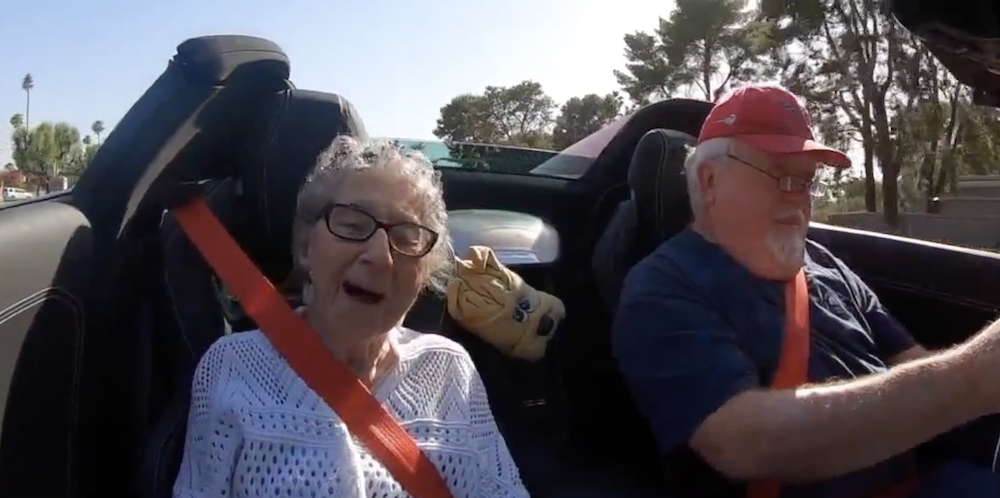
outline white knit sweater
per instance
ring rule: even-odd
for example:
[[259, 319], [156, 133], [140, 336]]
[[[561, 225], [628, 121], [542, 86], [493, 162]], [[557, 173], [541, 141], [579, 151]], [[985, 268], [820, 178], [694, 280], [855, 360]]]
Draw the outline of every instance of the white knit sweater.
[[[195, 373], [183, 462], [172, 492], [175, 498], [258, 497], [400, 498], [409, 496], [380, 462], [349, 434], [336, 413], [298, 376], [259, 330], [228, 335], [217, 341], [202, 358]], [[403, 426], [447, 481], [454, 498], [523, 498], [528, 496], [491, 412], [484, 386], [467, 352], [462, 347], [446, 338], [399, 328], [390, 335], [399, 358], [394, 370], [385, 376], [373, 393]]]

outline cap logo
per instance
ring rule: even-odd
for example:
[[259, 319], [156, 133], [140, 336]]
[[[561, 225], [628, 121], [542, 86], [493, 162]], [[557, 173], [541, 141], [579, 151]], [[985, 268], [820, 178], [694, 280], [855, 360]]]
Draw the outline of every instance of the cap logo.
[[731, 126], [735, 124], [737, 117], [735, 114], [731, 114], [726, 117], [715, 121], [713, 122], [718, 123], [720, 123], [725, 124]]

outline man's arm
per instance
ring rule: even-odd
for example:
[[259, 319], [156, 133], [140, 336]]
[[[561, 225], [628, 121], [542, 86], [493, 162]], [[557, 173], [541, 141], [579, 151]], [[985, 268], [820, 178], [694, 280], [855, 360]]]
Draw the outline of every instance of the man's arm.
[[920, 359], [926, 358], [932, 355], [932, 352], [919, 345], [914, 346], [888, 358], [885, 362], [890, 366], [894, 366]]
[[807, 481], [831, 477], [869, 466], [911, 448], [958, 425], [990, 411], [977, 387], [978, 357], [961, 348], [900, 366], [888, 373], [837, 384], [806, 387], [794, 390], [759, 389], [752, 365], [739, 348], [734, 333], [707, 303], [699, 301], [691, 289], [670, 290], [667, 284], [665, 290], [624, 297], [614, 324], [613, 347], [622, 371], [639, 406], [649, 420], [663, 453], [687, 443], [718, 471], [734, 479], [774, 478], [791, 481]]
[[833, 477], [870, 466], [905, 451], [991, 411], [969, 366], [975, 356], [960, 349], [903, 364], [885, 373], [836, 384], [809, 386], [794, 390], [755, 390], [734, 398], [705, 420], [691, 439], [691, 446], [719, 470], [732, 477], [745, 479], [774, 478], [789, 481], [809, 481]]

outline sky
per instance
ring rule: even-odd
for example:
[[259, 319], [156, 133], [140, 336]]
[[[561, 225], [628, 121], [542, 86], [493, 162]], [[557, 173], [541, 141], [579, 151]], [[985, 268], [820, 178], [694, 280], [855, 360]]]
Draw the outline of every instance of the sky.
[[19, 88], [25, 73], [32, 73], [36, 85], [31, 94], [31, 122], [65, 121], [88, 133], [93, 120], [103, 120], [109, 130], [164, 70], [177, 45], [186, 39], [208, 34], [242, 34], [268, 38], [279, 44], [291, 58], [291, 79], [298, 88], [341, 94], [355, 105], [371, 136], [430, 139], [441, 107], [458, 94], [481, 91], [488, 85], [506, 86], [528, 79], [540, 82], [549, 95], [561, 102], [573, 96], [617, 90], [612, 70], [624, 68], [623, 35], [638, 30], [652, 30], [673, 7], [673, 0], [510, 0], [490, 2], [461, 0], [426, 0], [419, 2], [400, 0], [181, 0], [159, 1], [93, 0], [86, 2], [66, 0], [3, 1], [0, 15], [0, 165], [10, 161], [10, 115], [25, 112], [25, 93]]

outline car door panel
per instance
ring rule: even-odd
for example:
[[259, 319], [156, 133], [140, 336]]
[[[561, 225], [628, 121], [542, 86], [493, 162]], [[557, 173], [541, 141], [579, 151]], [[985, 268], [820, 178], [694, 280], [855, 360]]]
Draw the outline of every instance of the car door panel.
[[[579, 384], [589, 377], [578, 375], [579, 370], [594, 367], [587, 358], [580, 357], [577, 350], [581, 338], [600, 337], [599, 329], [606, 326], [602, 307], [592, 305], [597, 301], [588, 277], [596, 199], [573, 180], [536, 176], [525, 176], [443, 168], [446, 202], [449, 209], [502, 209], [538, 216], [555, 227], [560, 237], [560, 256], [554, 264], [511, 267], [530, 284], [560, 298], [566, 306], [567, 313], [540, 366], [505, 359], [474, 338], [461, 340], [475, 360], [489, 392], [492, 408], [532, 496], [547, 497], [577, 496], [584, 489], [592, 496], [621, 496], [622, 492], [645, 496], [630, 487], [637, 484], [629, 473], [603, 463], [575, 445], [577, 437], [572, 419], [575, 412], [586, 408], [577, 404]], [[517, 401], [525, 389], [540, 389], [548, 408], [524, 410]], [[460, 330], [451, 333], [467, 338], [468, 333]], [[573, 341], [562, 341], [566, 337], [574, 337]]]
[[572, 180], [541, 176], [503, 174], [450, 168], [442, 168], [446, 204], [449, 210], [464, 209], [498, 209], [530, 214], [539, 217], [556, 228], [560, 241], [560, 253], [557, 262], [537, 268], [519, 270], [529, 283], [562, 299], [568, 310], [566, 321], [567, 328], [588, 326], [601, 321], [593, 309], [585, 304], [593, 292], [587, 285], [591, 247], [587, 239], [594, 230], [590, 223], [595, 197], [580, 188], [580, 183]]
[[72, 456], [75, 451], [76, 400], [85, 330], [85, 302], [90, 289], [93, 260], [90, 224], [86, 217], [72, 205], [70, 194], [58, 197], [26, 202], [0, 209], [0, 345], [0, 397], [3, 429], [0, 433], [0, 496], [68, 496], [73, 494]]
[[445, 198], [448, 209], [494, 209], [515, 211], [539, 216], [555, 226], [564, 240], [575, 235], [586, 222], [585, 217], [579, 210], [586, 207], [587, 197], [574, 184], [572, 180], [540, 176], [518, 175], [465, 170], [458, 168], [441, 168], [445, 191]]

